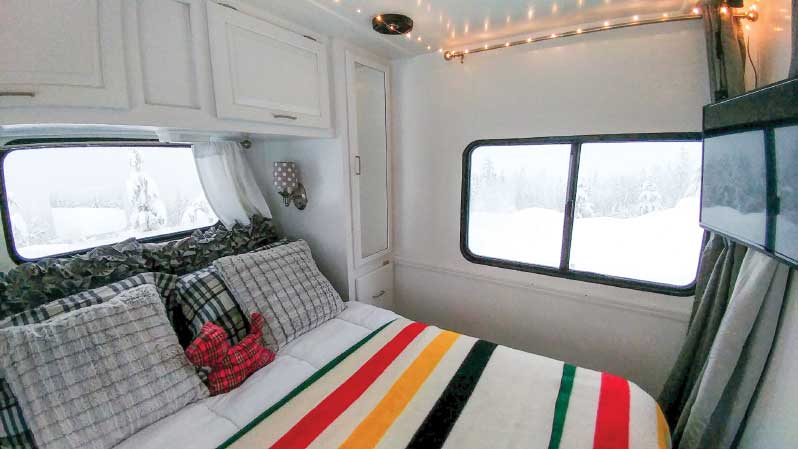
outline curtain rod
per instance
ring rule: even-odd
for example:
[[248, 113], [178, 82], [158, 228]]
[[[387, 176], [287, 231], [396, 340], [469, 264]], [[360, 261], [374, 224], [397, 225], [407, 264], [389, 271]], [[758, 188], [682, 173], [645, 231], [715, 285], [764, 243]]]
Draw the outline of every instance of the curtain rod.
[[462, 64], [466, 55], [505, 48], [521, 45], [541, 42], [556, 39], [618, 29], [652, 24], [683, 21], [690, 20], [698, 20], [702, 18], [700, 10], [697, 12], [693, 11], [693, 13], [674, 16], [665, 16], [657, 18], [638, 20], [633, 20], [629, 22], [623, 22], [612, 24], [605, 21], [603, 25], [587, 28], [578, 28], [573, 30], [560, 33], [556, 33], [514, 41], [508, 41], [502, 44], [486, 45], [480, 47], [458, 51], [446, 51], [443, 56], [446, 61], [450, 61], [459, 58]]

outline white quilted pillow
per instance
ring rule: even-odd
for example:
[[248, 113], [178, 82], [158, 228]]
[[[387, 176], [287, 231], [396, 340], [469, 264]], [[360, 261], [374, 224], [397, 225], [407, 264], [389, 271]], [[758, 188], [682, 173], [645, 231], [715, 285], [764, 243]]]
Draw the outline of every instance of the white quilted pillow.
[[207, 390], [188, 361], [167, 318], [166, 312], [155, 286], [147, 284], [124, 291], [107, 302], [60, 315], [42, 323], [0, 329], [0, 352], [3, 356], [0, 363], [40, 449], [109, 449], [141, 429], [208, 395]]

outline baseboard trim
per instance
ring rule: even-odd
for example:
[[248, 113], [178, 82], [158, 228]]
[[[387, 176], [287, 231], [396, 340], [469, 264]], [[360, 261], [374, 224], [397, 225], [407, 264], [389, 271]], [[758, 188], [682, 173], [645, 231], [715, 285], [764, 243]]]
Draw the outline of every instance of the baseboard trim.
[[458, 277], [479, 282], [517, 289], [533, 291], [539, 294], [549, 295], [572, 301], [607, 307], [649, 315], [684, 323], [689, 322], [691, 312], [689, 306], [684, 305], [690, 298], [673, 298], [674, 304], [665, 306], [661, 304], [654, 304], [604, 296], [594, 296], [533, 285], [523, 282], [503, 279], [481, 274], [472, 273], [459, 269], [434, 265], [401, 257], [394, 257], [394, 262], [397, 267], [404, 267], [416, 270], [433, 272], [439, 274]]

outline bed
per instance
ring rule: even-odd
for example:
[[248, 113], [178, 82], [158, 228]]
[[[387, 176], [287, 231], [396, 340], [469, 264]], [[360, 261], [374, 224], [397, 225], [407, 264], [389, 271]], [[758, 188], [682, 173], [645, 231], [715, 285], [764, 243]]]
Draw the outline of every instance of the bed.
[[217, 448], [256, 449], [273, 447], [422, 448], [641, 448], [662, 449], [670, 447], [668, 428], [655, 401], [637, 386], [621, 378], [501, 346], [405, 319], [390, 311], [350, 301], [343, 313], [282, 348], [275, 361], [250, 377], [243, 385], [228, 393], [199, 401], [133, 435], [115, 449]]

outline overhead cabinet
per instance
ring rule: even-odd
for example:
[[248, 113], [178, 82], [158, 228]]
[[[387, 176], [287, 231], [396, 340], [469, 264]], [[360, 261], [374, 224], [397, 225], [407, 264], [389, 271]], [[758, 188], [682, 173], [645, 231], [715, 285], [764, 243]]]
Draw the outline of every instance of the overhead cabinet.
[[221, 118], [293, 125], [318, 128], [330, 128], [330, 118], [328, 57], [326, 45], [317, 39], [240, 12], [232, 8], [208, 2], [208, 18], [212, 72], [217, 115]]
[[121, 0], [3, 0], [0, 9], [0, 108], [37, 106], [128, 108], [128, 97], [124, 53]]

